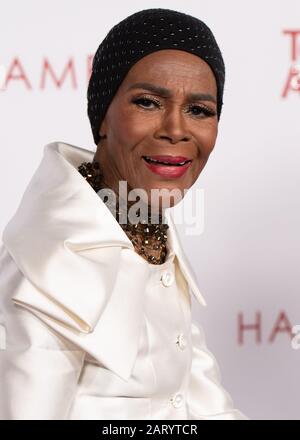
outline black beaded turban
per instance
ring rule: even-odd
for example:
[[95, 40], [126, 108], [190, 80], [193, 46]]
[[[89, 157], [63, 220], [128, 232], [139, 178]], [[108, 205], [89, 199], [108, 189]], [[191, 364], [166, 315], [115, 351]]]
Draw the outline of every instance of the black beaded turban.
[[223, 101], [223, 94], [225, 75], [225, 67], [221, 52], [210, 28], [202, 21], [192, 16], [174, 10], [157, 8], [139, 11], [124, 19], [112, 28], [98, 47], [93, 60], [92, 71], [87, 92], [88, 114], [96, 146], [100, 139], [99, 132], [100, 126], [108, 107], [124, 78], [132, 66], [143, 57], [153, 52], [164, 49], [173, 49], [182, 50], [198, 56], [204, 60], [211, 68], [216, 80], [217, 88], [217, 114], [219, 120]]

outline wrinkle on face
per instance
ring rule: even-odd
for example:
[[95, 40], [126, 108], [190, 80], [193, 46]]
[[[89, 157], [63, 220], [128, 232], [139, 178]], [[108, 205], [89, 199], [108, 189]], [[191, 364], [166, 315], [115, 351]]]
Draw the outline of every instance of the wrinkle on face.
[[[154, 52], [144, 57], [133, 65], [123, 80], [108, 109], [99, 129], [101, 135], [105, 134], [106, 138], [99, 144], [94, 159], [100, 162], [106, 184], [117, 192], [118, 180], [126, 180], [129, 188], [144, 188], [150, 196], [151, 189], [155, 188], [160, 189], [165, 188], [170, 190], [177, 188], [183, 193], [183, 189], [189, 189], [199, 177], [215, 145], [218, 131], [217, 104], [209, 100], [200, 100], [192, 103], [186, 99], [190, 93], [207, 93], [217, 100], [217, 87], [214, 75], [208, 64], [198, 56], [179, 50], [168, 49]], [[191, 166], [182, 177], [175, 179], [166, 179], [151, 172], [143, 162], [142, 155], [164, 154], [178, 156], [192, 157], [193, 161]], [[141, 89], [132, 89], [131, 85], [143, 82], [154, 84], [169, 89], [173, 96], [165, 97], [153, 92]], [[205, 117], [197, 117], [188, 111], [191, 104], [207, 107], [215, 112], [215, 116]], [[147, 109], [132, 102], [140, 96], [156, 99], [161, 103], [159, 108], [151, 104], [151, 110]]]

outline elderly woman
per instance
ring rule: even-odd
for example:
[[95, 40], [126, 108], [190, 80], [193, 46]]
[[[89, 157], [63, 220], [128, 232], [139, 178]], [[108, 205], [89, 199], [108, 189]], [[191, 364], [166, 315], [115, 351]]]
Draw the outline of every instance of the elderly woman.
[[[88, 112], [97, 152], [56, 141], [45, 146], [43, 159], [28, 185], [17, 211], [4, 230], [1, 250], [0, 303], [1, 348], [0, 353], [0, 419], [248, 419], [233, 404], [231, 397], [222, 386], [220, 372], [215, 358], [207, 348], [202, 328], [191, 319], [191, 293], [204, 306], [205, 302], [197, 286], [196, 279], [183, 251], [165, 200], [160, 197], [156, 203], [150, 203], [152, 190], [166, 190], [171, 208], [179, 201], [170, 194], [175, 189], [182, 195], [195, 183], [215, 146], [221, 110], [225, 71], [222, 56], [211, 30], [197, 18], [169, 9], [148, 9], [133, 14], [113, 27], [102, 42], [95, 55], [88, 90]], [[126, 182], [129, 191], [142, 190], [141, 203], [135, 213], [138, 222], [127, 221], [134, 205], [129, 197], [125, 200], [120, 191], [120, 182]], [[149, 208], [146, 217], [140, 214]], [[105, 190], [116, 196], [113, 200]]]

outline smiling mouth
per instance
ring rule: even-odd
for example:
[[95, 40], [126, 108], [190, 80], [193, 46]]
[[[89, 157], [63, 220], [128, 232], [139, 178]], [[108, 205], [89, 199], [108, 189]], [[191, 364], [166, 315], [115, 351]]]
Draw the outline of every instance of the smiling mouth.
[[175, 163], [173, 163], [165, 161], [160, 161], [147, 156], [142, 156], [142, 157], [147, 163], [155, 165], [161, 165], [173, 167], [180, 167], [190, 162], [192, 161], [190, 160], [186, 160], [181, 162]]

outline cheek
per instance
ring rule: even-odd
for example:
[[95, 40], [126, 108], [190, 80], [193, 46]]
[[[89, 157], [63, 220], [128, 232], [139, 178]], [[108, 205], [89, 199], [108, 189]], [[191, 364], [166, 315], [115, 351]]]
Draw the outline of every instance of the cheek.
[[143, 140], [147, 134], [144, 121], [141, 120], [141, 115], [137, 115], [137, 113], [127, 108], [120, 109], [115, 107], [108, 115], [108, 149], [111, 163], [114, 163], [123, 179], [127, 180], [129, 184], [133, 184], [140, 173], [140, 164], [139, 145]]
[[218, 128], [216, 123], [212, 123], [212, 124], [203, 129], [199, 132], [197, 137], [198, 153], [192, 171], [192, 178], [193, 182], [196, 180], [205, 166], [209, 158], [209, 157], [213, 150], [217, 139]]
[[213, 150], [216, 142], [218, 130], [218, 126], [216, 122], [212, 121], [212, 123], [203, 128], [199, 133], [197, 137], [197, 142], [199, 146], [199, 156], [201, 160], [206, 159], [206, 161]]
[[125, 106], [121, 109], [112, 113], [110, 119], [110, 125], [113, 131], [112, 135], [115, 139], [123, 143], [131, 144], [133, 146], [145, 137], [151, 128], [151, 122], [145, 116], [135, 108], [130, 105], [129, 106]]

